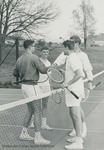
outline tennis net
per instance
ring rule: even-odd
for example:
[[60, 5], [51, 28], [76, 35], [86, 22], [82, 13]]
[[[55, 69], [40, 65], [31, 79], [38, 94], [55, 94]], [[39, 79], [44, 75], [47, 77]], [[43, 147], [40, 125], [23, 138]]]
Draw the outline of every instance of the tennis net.
[[[5, 90], [4, 98], [2, 94], [1, 95], [1, 101], [8, 99], [9, 103], [4, 104], [0, 105], [0, 143], [1, 143], [3, 148], [6, 149], [21, 150], [25, 148], [29, 148], [29, 150], [33, 149], [34, 148], [37, 150], [48, 150], [50, 149], [61, 140], [66, 136], [67, 130], [65, 132], [64, 128], [65, 126], [66, 118], [63, 120], [65, 114], [62, 113], [62, 107], [66, 108], [64, 102], [64, 101], [58, 106], [52, 99], [51, 95], [53, 92], [54, 96], [56, 92], [62, 92], [62, 99], [64, 100], [64, 91], [61, 90], [63, 89], [54, 90], [45, 94], [43, 94], [37, 97], [33, 97], [24, 99], [20, 89], [14, 89], [13, 91], [8, 92], [8, 94], [6, 94], [8, 89], [6, 90], [5, 88]], [[23, 123], [25, 115], [27, 111], [27, 105], [25, 105], [29, 102], [32, 102], [34, 99], [37, 100], [48, 96], [50, 96], [48, 102], [47, 112], [46, 116], [47, 120], [47, 124], [53, 129], [52, 131], [48, 131], [43, 129], [41, 131], [42, 136], [46, 139], [47, 139], [52, 142], [51, 143], [50, 145], [42, 146], [35, 145], [33, 141], [23, 141], [19, 140], [19, 136], [22, 130]], [[28, 129], [29, 134], [34, 137], [35, 133], [35, 130], [29, 126]], [[62, 128], [64, 130], [59, 130]], [[66, 112], [67, 114], [67, 109]], [[21, 96], [21, 100], [20, 98]]]
[[[27, 148], [27, 149], [32, 150], [35, 146], [35, 150], [49, 150], [65, 137], [73, 126], [72, 125], [71, 119], [69, 119], [69, 114], [68, 109], [65, 104], [65, 97], [64, 90], [60, 89], [54, 90], [50, 92], [34, 97], [24, 99], [20, 89], [15, 89], [8, 92], [7, 93], [8, 89], [5, 89], [4, 98], [2, 93], [1, 95], [1, 101], [8, 99], [9, 103], [4, 104], [0, 105], [0, 142], [3, 148], [7, 150], [9, 149], [12, 150], [23, 150]], [[51, 144], [46, 146], [39, 146], [35, 145], [33, 141], [20, 141], [19, 138], [22, 128], [24, 117], [27, 111], [27, 105], [25, 105], [29, 102], [31, 102], [35, 99], [36, 100], [49, 96], [47, 111], [47, 122], [49, 126], [53, 128], [53, 130], [51, 131], [43, 130], [42, 128], [41, 132], [43, 136], [47, 139], [51, 141]], [[100, 90], [104, 88], [103, 84], [97, 88], [99, 90], [94, 90], [91, 94], [91, 95], [87, 102], [83, 103], [82, 106], [85, 112], [86, 117], [90, 112], [91, 112], [104, 96], [104, 95], [103, 93], [102, 95]], [[58, 92], [61, 93], [62, 102], [59, 105], [54, 102], [51, 95], [53, 94], [54, 95], [58, 93]], [[104, 71], [103, 71], [96, 74], [95, 74], [94, 78], [94, 82], [102, 81], [102, 83], [104, 82], [103, 75]], [[28, 131], [31, 136], [34, 136], [34, 129], [29, 126]], [[93, 98], [94, 100], [95, 103], [93, 103]], [[87, 81], [86, 79], [85, 82]]]

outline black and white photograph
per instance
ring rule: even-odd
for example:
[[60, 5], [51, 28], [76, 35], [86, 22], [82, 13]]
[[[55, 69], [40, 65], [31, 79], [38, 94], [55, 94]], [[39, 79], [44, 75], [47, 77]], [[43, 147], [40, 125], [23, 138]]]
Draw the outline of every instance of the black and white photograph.
[[104, 110], [104, 0], [0, 0], [0, 150], [104, 150], [104, 116], [103, 118]]

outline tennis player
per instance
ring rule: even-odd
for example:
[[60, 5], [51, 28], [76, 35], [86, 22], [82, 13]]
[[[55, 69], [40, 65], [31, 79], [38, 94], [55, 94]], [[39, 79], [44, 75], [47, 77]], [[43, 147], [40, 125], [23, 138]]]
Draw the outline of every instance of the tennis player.
[[[39, 79], [39, 72], [46, 74], [49, 67], [45, 67], [45, 66], [36, 55], [33, 54], [34, 50], [35, 50], [34, 45], [34, 41], [30, 40], [26, 40], [23, 45], [25, 50], [25, 53], [17, 60], [15, 69], [14, 70], [13, 75], [16, 77], [18, 77], [23, 81], [21, 85], [22, 91], [25, 98], [27, 98], [40, 95], [41, 93], [41, 91], [39, 85], [38, 86], [37, 82]], [[38, 145], [45, 145], [50, 144], [50, 141], [47, 140], [42, 137], [41, 134], [41, 100], [42, 99], [27, 103], [28, 112], [27, 113], [25, 116], [23, 124], [23, 128], [19, 138], [21, 139], [19, 140], [34, 140], [34, 143]], [[34, 114], [34, 120], [35, 134], [34, 138], [29, 135], [27, 130], [33, 114]]]
[[[84, 97], [84, 86], [82, 78], [83, 78], [83, 71], [82, 64], [79, 58], [75, 52], [74, 51], [74, 41], [68, 40], [66, 42], [65, 40], [63, 44], [65, 48], [64, 51], [65, 58], [63, 62], [65, 63], [65, 81], [63, 85], [63, 88], [68, 87], [65, 90], [65, 97], [66, 105], [69, 109], [69, 113], [71, 117], [73, 124], [74, 127], [76, 132], [76, 138], [75, 138], [73, 143], [64, 147], [67, 149], [83, 149], [83, 142], [81, 129], [82, 125], [81, 115], [80, 110], [80, 106], [81, 98]], [[76, 99], [67, 89], [68, 88], [75, 93], [79, 98], [80, 99]], [[60, 65], [58, 64], [57, 64], [58, 66]]]
[[[75, 51], [77, 55], [80, 59], [82, 63], [83, 70], [86, 75], [86, 76], [88, 79], [88, 83], [89, 89], [92, 89], [93, 75], [92, 71], [93, 69], [92, 65], [91, 64], [87, 54], [80, 49], [81, 39], [77, 36], [76, 35], [69, 38], [73, 40], [74, 40], [75, 44], [74, 51]], [[85, 120], [85, 116], [83, 111], [81, 107], [81, 111], [82, 125], [82, 137], [85, 138], [87, 134], [87, 129]], [[62, 65], [65, 61], [66, 57], [63, 52], [62, 52], [55, 61], [54, 64]], [[71, 133], [68, 134], [71, 136], [75, 136], [76, 134], [75, 130], [73, 129]], [[74, 140], [75, 139], [71, 140], [74, 141]]]
[[[89, 89], [92, 89], [93, 75], [92, 70], [93, 72], [93, 68], [91, 64], [87, 54], [80, 49], [81, 40], [78, 36], [74, 35], [75, 36], [70, 37], [70, 39], [74, 40], [75, 44], [75, 48], [74, 49], [75, 52], [79, 57], [82, 63], [83, 69], [85, 73], [87, 78], [88, 78], [88, 83]], [[83, 111], [81, 107], [81, 115], [83, 124], [82, 125], [82, 137], [86, 137], [87, 133], [87, 129], [85, 120], [85, 116]], [[76, 132], [75, 134], [75, 130], [74, 130], [68, 135], [73, 136], [75, 136]]]
[[[51, 130], [53, 129], [47, 124], [47, 116], [46, 118], [47, 114], [47, 109], [48, 101], [49, 97], [44, 97], [46, 98], [42, 98], [42, 129]], [[51, 91], [50, 86], [50, 85], [47, 74], [44, 74], [40, 73], [39, 83], [38, 84], [40, 88], [42, 93], [50, 92]], [[40, 59], [42, 62], [46, 67], [50, 67], [51, 65], [51, 64], [48, 59], [49, 54], [49, 50], [48, 47], [43, 47], [41, 50], [41, 55]], [[34, 127], [34, 125], [32, 121], [31, 127]], [[46, 82], [43, 82], [44, 81]]]

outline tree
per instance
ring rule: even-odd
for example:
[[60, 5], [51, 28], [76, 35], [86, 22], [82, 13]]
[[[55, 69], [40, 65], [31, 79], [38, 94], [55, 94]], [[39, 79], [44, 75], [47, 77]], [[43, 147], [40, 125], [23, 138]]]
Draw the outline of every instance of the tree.
[[82, 0], [81, 4], [79, 7], [78, 5], [78, 9], [73, 11], [73, 18], [75, 22], [75, 24], [77, 28], [77, 30], [81, 31], [82, 35], [84, 39], [84, 47], [86, 50], [87, 44], [87, 40], [88, 36], [93, 34], [94, 36], [95, 30], [95, 25], [96, 21], [94, 15], [94, 9], [92, 5], [91, 6], [90, 2], [88, 3], [84, 0]]
[[[0, 18], [0, 50], [1, 48], [1, 16]], [[1, 15], [1, 10], [2, 4], [2, 0], [0, 0], [0, 17]], [[1, 55], [1, 52], [0, 54]], [[0, 56], [0, 57], [1, 57], [2, 56]]]
[[40, 51], [42, 47], [47, 46], [47, 44], [45, 40], [44, 39], [40, 39], [36, 42], [35, 47], [36, 45], [36, 49], [40, 49]]
[[[1, 14], [1, 10], [2, 0], [0, 0], [0, 16]], [[3, 150], [2, 145], [0, 142], [0, 149]], [[0, 39], [1, 39], [1, 35], [0, 34]], [[0, 18], [0, 22], [1, 24], [1, 20]], [[0, 44], [1, 46], [1, 43]], [[0, 41], [1, 42], [1, 40]]]
[[5, 41], [7, 36], [13, 36], [13, 35], [18, 33], [22, 33], [22, 35], [26, 37], [27, 36], [37, 35], [37, 29], [41, 28], [49, 23], [54, 20], [57, 16], [59, 12], [57, 8], [56, 8], [52, 2], [50, 3], [45, 0], [46, 1], [36, 0], [3, 0], [1, 8], [1, 14], [0, 19], [1, 17], [0, 25], [1, 29], [0, 27], [1, 43], [2, 43], [0, 46], [0, 62], [2, 59], [2, 51], [4, 47]]

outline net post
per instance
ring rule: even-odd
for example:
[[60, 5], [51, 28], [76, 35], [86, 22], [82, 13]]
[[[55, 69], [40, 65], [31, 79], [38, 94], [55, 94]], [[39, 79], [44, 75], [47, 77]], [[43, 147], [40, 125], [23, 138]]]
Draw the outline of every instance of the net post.
[[[15, 40], [16, 48], [16, 62], [19, 57], [19, 40], [16, 36]], [[19, 80], [19, 77], [16, 77], [16, 82], [20, 81]], [[18, 82], [17, 85], [19, 84]]]

